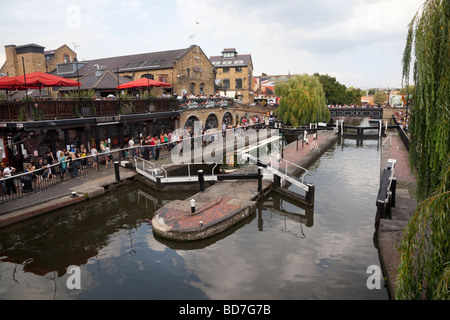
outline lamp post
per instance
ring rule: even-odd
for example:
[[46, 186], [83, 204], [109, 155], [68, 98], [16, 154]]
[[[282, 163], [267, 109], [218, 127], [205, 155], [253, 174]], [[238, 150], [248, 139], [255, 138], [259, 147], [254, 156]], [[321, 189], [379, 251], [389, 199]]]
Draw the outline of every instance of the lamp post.
[[387, 92], [388, 95], [387, 100], [387, 105], [390, 106], [390, 95], [391, 91], [388, 87]]
[[24, 80], [26, 91], [26, 101], [28, 102], [27, 84], [26, 81], [26, 74], [25, 70], [24, 57], [22, 57], [23, 72], [24, 74]]

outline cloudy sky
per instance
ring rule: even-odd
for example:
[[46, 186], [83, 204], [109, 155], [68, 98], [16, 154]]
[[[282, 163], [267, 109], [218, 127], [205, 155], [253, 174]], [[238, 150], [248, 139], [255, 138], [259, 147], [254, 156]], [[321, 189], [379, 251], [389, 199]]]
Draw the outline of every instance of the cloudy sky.
[[[48, 50], [57, 48], [64, 44], [76, 49], [79, 60], [84, 60], [165, 50], [185, 48], [194, 43], [199, 45], [207, 56], [220, 55], [223, 48], [235, 47], [239, 53], [252, 55], [255, 77], [264, 73], [271, 75], [312, 73], [329, 74], [348, 87], [401, 87], [401, 60], [406, 38], [408, 24], [425, 0], [280, 0], [276, 1], [258, 0], [128, 0], [80, 0], [76, 1], [56, 0], [35, 1], [27, 0], [12, 1], [0, 0], [1, 17], [0, 24], [0, 46], [34, 43], [44, 46]], [[0, 66], [5, 62], [4, 49], [0, 48]]]

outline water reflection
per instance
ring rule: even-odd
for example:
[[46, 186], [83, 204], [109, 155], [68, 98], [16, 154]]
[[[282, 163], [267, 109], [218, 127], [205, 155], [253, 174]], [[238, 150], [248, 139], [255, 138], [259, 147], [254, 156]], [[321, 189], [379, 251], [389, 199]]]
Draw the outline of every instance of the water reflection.
[[[368, 290], [366, 286], [368, 265], [379, 264], [378, 255], [372, 241], [379, 167], [378, 141], [365, 141], [362, 147], [357, 146], [355, 141], [345, 139], [329, 150], [310, 168], [305, 180], [316, 185], [316, 199], [314, 208], [305, 207], [277, 193], [271, 193], [246, 220], [218, 235], [200, 242], [182, 243], [155, 238], [151, 229], [151, 222], [154, 212], [171, 200], [186, 198], [192, 194], [173, 192], [156, 192], [142, 184], [135, 183], [111, 190], [103, 197], [2, 229], [0, 235], [0, 299], [255, 299], [387, 299], [387, 292]], [[68, 290], [66, 286], [66, 268], [71, 265], [81, 266], [82, 290]], [[289, 190], [295, 191], [295, 187], [290, 185]]]

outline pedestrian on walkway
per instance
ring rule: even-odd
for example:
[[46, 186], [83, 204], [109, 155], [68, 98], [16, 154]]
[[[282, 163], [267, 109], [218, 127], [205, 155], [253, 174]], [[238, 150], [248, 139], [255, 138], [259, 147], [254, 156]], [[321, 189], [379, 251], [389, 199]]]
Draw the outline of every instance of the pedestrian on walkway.
[[[15, 172], [16, 172], [16, 168], [15, 168], [11, 166], [8, 166], [4, 169], [3, 174], [3, 175], [6, 180], [7, 195], [11, 195], [11, 192], [15, 193], [13, 194], [17, 193], [16, 187], [14, 181], [14, 180], [12, 177]], [[10, 178], [12, 179], [7, 179]]]
[[91, 153], [93, 160], [93, 166], [95, 169], [98, 165], [99, 158], [98, 157], [98, 152], [95, 145], [94, 144], [91, 148]]
[[134, 158], [136, 154], [135, 152], [134, 145], [135, 145], [133, 137], [130, 137], [129, 141], [128, 142], [131, 153], [131, 157]]

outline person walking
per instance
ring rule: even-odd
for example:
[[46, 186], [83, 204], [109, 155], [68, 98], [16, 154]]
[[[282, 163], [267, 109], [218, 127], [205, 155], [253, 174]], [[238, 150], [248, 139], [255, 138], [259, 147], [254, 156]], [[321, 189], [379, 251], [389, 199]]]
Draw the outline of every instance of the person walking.
[[133, 137], [130, 137], [130, 138], [128, 142], [131, 153], [131, 157], [134, 158], [136, 154], [135, 151], [134, 147], [135, 143]]

